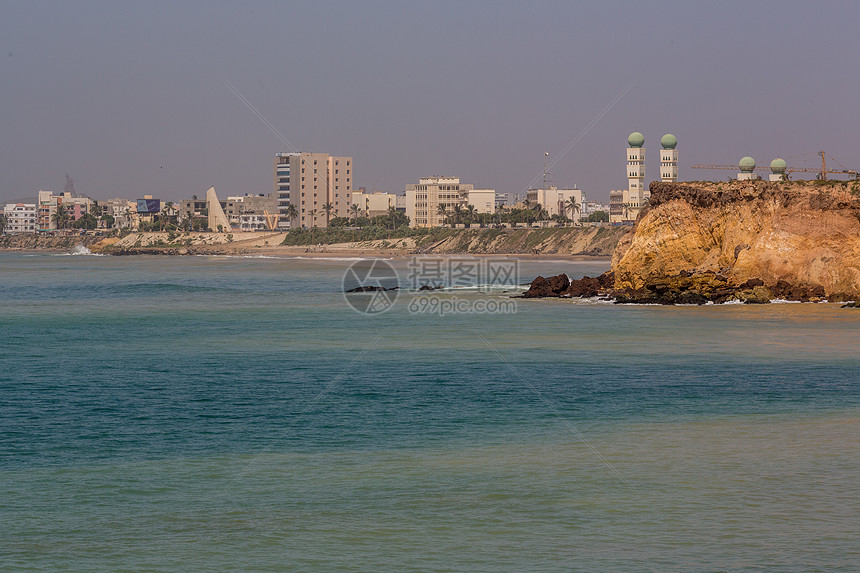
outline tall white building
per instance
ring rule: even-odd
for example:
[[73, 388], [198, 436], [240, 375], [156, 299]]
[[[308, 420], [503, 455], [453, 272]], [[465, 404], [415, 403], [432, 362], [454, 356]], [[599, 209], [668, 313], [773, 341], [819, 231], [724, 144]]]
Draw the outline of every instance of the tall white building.
[[645, 148], [643, 147], [645, 140], [644, 136], [638, 132], [633, 132], [628, 136], [627, 161], [628, 195], [625, 202], [627, 209], [628, 219], [635, 219], [644, 204], [645, 200], [649, 198], [650, 194], [645, 188]]
[[[299, 227], [326, 227], [330, 218], [348, 216], [353, 178], [353, 161], [351, 157], [334, 157], [324, 153], [303, 153], [277, 153], [274, 159], [274, 191], [276, 195], [279, 215], [278, 227], [287, 228], [294, 224]], [[299, 214], [292, 222], [287, 213], [289, 205], [294, 205]], [[325, 205], [331, 205], [330, 213], [326, 213]]]
[[661, 146], [660, 159], [661, 165], [660, 174], [662, 182], [676, 182], [678, 178], [678, 151], [676, 148], [678, 142], [676, 137], [671, 134], [666, 134], [661, 139]]

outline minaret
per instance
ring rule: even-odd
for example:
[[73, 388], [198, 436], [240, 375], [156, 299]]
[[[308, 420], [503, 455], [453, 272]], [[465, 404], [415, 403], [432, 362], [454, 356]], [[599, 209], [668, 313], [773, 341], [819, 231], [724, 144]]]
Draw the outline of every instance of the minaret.
[[667, 134], [662, 137], [661, 142], [662, 147], [660, 156], [661, 168], [660, 174], [662, 182], [666, 182], [673, 183], [677, 181], [678, 175], [678, 161], [677, 138], [671, 134]]
[[645, 174], [645, 150], [643, 146], [645, 139], [643, 135], [639, 132], [635, 132], [630, 134], [628, 138], [627, 159], [628, 191], [628, 197], [626, 203], [628, 210], [628, 214], [627, 219], [631, 220], [636, 218], [640, 209], [643, 205], [643, 201], [649, 196], [645, 190], [644, 186]]

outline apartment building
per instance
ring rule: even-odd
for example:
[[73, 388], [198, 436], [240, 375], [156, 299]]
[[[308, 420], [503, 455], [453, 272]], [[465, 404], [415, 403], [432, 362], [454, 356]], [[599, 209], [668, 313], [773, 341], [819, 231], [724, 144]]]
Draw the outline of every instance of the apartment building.
[[[326, 227], [330, 218], [348, 216], [351, 200], [351, 193], [354, 171], [353, 161], [351, 157], [336, 157], [323, 153], [277, 153], [274, 158], [274, 192], [276, 196], [279, 216], [278, 225], [283, 228], [295, 227]], [[295, 219], [289, 216], [290, 205], [294, 206], [298, 215]], [[326, 213], [326, 205], [330, 205], [330, 210]]]
[[36, 204], [14, 203], [10, 203], [5, 205], [3, 212], [6, 220], [5, 233], [10, 234], [35, 233], [38, 227], [38, 217]]

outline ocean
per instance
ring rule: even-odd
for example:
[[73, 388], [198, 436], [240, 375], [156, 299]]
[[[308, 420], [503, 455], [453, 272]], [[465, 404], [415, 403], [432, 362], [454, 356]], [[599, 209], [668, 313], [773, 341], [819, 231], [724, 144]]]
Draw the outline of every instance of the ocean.
[[[0, 571], [857, 571], [860, 555], [860, 311], [833, 304], [713, 305], [697, 307], [619, 306], [600, 301], [510, 299], [516, 288], [457, 288], [419, 293], [403, 287], [384, 312], [358, 312], [343, 298], [343, 278], [355, 260], [293, 257], [118, 257], [0, 252]], [[572, 278], [603, 273], [608, 261], [516, 261], [517, 283], [566, 271]], [[413, 262], [388, 260], [404, 287]]]

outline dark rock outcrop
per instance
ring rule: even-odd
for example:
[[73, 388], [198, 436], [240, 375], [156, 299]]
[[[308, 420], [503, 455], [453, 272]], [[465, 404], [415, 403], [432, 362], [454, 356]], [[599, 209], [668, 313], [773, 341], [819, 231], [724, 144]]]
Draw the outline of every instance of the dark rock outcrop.
[[561, 297], [562, 293], [570, 284], [569, 278], [564, 274], [559, 274], [548, 279], [541, 276], [536, 277], [531, 283], [529, 288], [522, 296], [522, 298], [536, 298]]
[[[711, 272], [698, 273], [683, 271], [676, 275], [654, 279], [641, 289], [614, 289], [614, 275], [610, 271], [594, 278], [588, 277], [572, 280], [567, 279], [566, 275], [559, 275], [549, 278], [537, 277], [522, 298], [560, 297], [565, 298], [588, 298], [600, 296], [614, 299], [615, 304], [703, 305], [709, 303], [720, 304], [733, 301], [749, 304], [766, 304], [775, 299], [804, 302], [819, 302], [827, 299], [833, 302], [845, 302], [854, 300], [849, 294], [837, 294], [827, 298], [822, 286], [793, 285], [784, 280], [768, 286], [762, 279], [752, 278], [740, 284], [733, 284], [722, 274]], [[566, 289], [560, 289], [567, 283]]]

